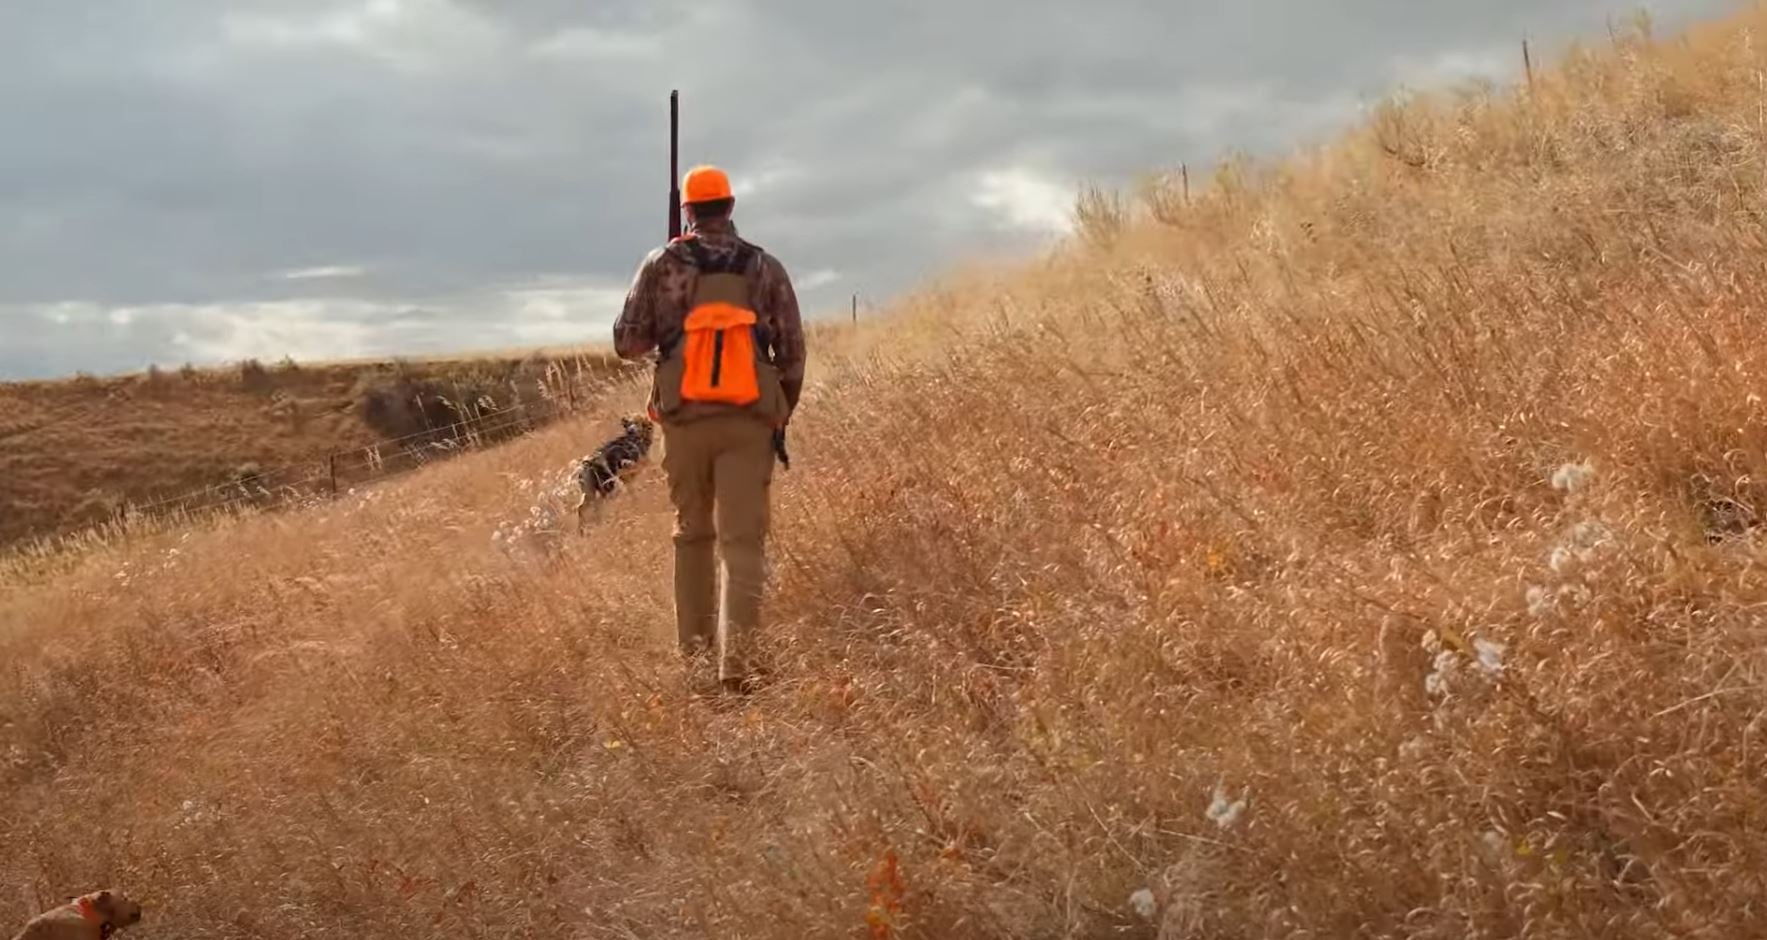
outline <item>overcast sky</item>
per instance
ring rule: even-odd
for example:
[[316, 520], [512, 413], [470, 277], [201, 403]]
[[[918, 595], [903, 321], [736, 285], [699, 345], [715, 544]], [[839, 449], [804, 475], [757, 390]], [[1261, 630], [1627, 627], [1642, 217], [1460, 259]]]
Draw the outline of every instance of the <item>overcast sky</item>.
[[682, 89], [683, 163], [720, 162], [734, 175], [742, 233], [782, 258], [811, 314], [843, 310], [851, 293], [880, 301], [969, 254], [1028, 249], [1064, 229], [1075, 186], [1178, 164], [1206, 166], [1230, 148], [1267, 155], [1329, 131], [1399, 84], [1422, 88], [1471, 76], [1512, 77], [1524, 33], [1549, 49], [1572, 37], [1603, 38], [1608, 20], [1649, 8], [1663, 29], [1734, 8], [1732, 0], [1172, 0], [900, 0], [882, 3], [761, 0], [0, 0], [0, 379], [236, 360], [387, 355], [603, 340], [638, 260], [666, 234], [668, 90]]

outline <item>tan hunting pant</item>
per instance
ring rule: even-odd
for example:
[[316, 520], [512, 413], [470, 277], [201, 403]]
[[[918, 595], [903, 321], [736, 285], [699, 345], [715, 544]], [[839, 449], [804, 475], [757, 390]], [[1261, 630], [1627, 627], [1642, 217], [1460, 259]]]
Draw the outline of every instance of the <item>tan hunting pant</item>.
[[[746, 414], [723, 414], [663, 425], [664, 451], [663, 464], [676, 513], [674, 587], [678, 637], [684, 653], [717, 648], [720, 679], [741, 679], [752, 675], [751, 643], [759, 626], [765, 571], [764, 553], [773, 465], [771, 429], [764, 422]], [[722, 596], [718, 590], [719, 558], [722, 562]]]

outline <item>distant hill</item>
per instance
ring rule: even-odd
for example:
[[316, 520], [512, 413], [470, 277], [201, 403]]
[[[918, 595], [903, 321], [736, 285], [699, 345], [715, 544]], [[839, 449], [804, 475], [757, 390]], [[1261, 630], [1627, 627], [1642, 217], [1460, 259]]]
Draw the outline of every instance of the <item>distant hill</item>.
[[580, 383], [615, 374], [621, 366], [611, 354], [597, 351], [547, 351], [417, 360], [263, 364], [251, 360], [227, 369], [196, 369], [0, 384], [0, 546], [106, 520], [126, 504], [142, 504], [344, 450], [454, 424], [463, 407], [495, 410], [560, 389], [567, 378]]

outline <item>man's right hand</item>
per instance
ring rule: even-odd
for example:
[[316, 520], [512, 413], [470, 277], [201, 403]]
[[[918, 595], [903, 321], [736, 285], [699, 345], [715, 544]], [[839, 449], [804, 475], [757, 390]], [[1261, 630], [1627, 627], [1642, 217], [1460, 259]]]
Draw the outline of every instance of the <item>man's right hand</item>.
[[787, 406], [788, 415], [794, 414], [801, 395], [803, 380], [799, 379], [782, 381], [782, 386]]
[[774, 430], [772, 436], [772, 444], [775, 455], [785, 469], [790, 471], [790, 458], [786, 448], [786, 432], [783, 426]]

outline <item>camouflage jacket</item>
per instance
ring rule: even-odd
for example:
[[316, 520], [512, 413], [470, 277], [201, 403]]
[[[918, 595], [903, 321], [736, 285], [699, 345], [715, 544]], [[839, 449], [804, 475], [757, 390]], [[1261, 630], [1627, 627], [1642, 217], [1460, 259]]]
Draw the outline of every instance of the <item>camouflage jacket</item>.
[[[695, 291], [696, 271], [685, 248], [667, 245], [652, 251], [640, 266], [613, 329], [615, 352], [624, 359], [637, 359], [654, 351], [667, 351], [679, 338]], [[778, 259], [755, 246], [756, 258], [751, 269], [751, 295], [761, 334], [771, 346], [773, 361], [793, 403], [804, 374], [806, 351], [799, 306], [789, 277]], [[692, 232], [716, 261], [732, 256], [742, 242], [732, 221], [718, 219], [695, 226]]]

